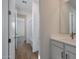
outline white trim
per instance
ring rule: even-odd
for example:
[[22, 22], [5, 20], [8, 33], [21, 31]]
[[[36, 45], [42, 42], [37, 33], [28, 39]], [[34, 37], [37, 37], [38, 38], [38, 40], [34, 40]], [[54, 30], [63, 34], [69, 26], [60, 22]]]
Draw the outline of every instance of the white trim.
[[3, 9], [2, 14], [2, 31], [3, 29], [2, 34], [2, 59], [8, 59], [8, 0], [2, 0], [2, 11]]

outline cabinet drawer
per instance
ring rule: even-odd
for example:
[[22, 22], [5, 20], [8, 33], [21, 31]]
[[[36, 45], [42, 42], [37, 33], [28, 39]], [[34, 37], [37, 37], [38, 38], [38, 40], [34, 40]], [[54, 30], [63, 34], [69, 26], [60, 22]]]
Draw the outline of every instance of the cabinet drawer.
[[76, 54], [76, 47], [71, 46], [69, 45], [65, 45], [66, 52], [67, 51], [68, 51], [72, 53]]
[[51, 43], [56, 46], [62, 48], [63, 48], [63, 43], [62, 43], [52, 40]]

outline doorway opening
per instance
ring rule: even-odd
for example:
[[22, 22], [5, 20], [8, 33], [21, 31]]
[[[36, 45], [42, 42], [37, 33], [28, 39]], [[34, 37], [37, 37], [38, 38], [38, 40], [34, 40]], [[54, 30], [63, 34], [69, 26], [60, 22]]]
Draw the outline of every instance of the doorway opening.
[[[40, 57], [38, 56], [39, 54], [40, 49], [39, 46], [40, 48], [39, 43], [39, 5], [37, 1], [38, 0], [17, 0], [13, 1], [16, 3], [12, 4], [11, 4], [13, 0], [10, 0], [9, 3], [10, 6], [9, 7], [10, 11], [12, 8], [13, 15], [9, 15], [9, 24], [10, 22], [9, 27], [9, 38], [11, 38], [11, 43], [9, 45], [9, 56], [10, 58], [8, 59], [14, 59], [14, 55], [15, 57], [15, 59], [37, 59]], [[11, 7], [14, 6], [14, 9]], [[11, 20], [13, 17], [13, 21]], [[15, 50], [14, 52], [12, 51]]]

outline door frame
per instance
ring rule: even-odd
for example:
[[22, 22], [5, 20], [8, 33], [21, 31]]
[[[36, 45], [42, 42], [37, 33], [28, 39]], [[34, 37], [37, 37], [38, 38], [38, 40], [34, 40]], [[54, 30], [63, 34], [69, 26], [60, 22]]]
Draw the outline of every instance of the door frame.
[[[9, 13], [8, 15], [9, 7], [9, 0], [2, 0], [2, 59], [10, 59], [9, 56], [9, 41], [8, 43], [9, 35]], [[13, 1], [14, 1], [15, 0], [13, 0]]]
[[2, 59], [8, 59], [8, 0], [2, 0]]
[[8, 0], [8, 40], [9, 38], [11, 42], [8, 42], [8, 59], [15, 59], [15, 29], [16, 27], [15, 28], [16, 24], [15, 21], [16, 23], [16, 14], [15, 10], [16, 12], [15, 7], [15, 0]]

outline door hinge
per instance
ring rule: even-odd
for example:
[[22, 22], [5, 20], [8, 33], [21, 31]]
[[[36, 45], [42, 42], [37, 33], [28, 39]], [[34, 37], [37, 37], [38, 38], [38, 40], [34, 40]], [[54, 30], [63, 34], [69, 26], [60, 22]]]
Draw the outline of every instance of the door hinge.
[[11, 15], [11, 11], [9, 9], [8, 14]]
[[8, 43], [11, 43], [11, 39], [8, 39]]

